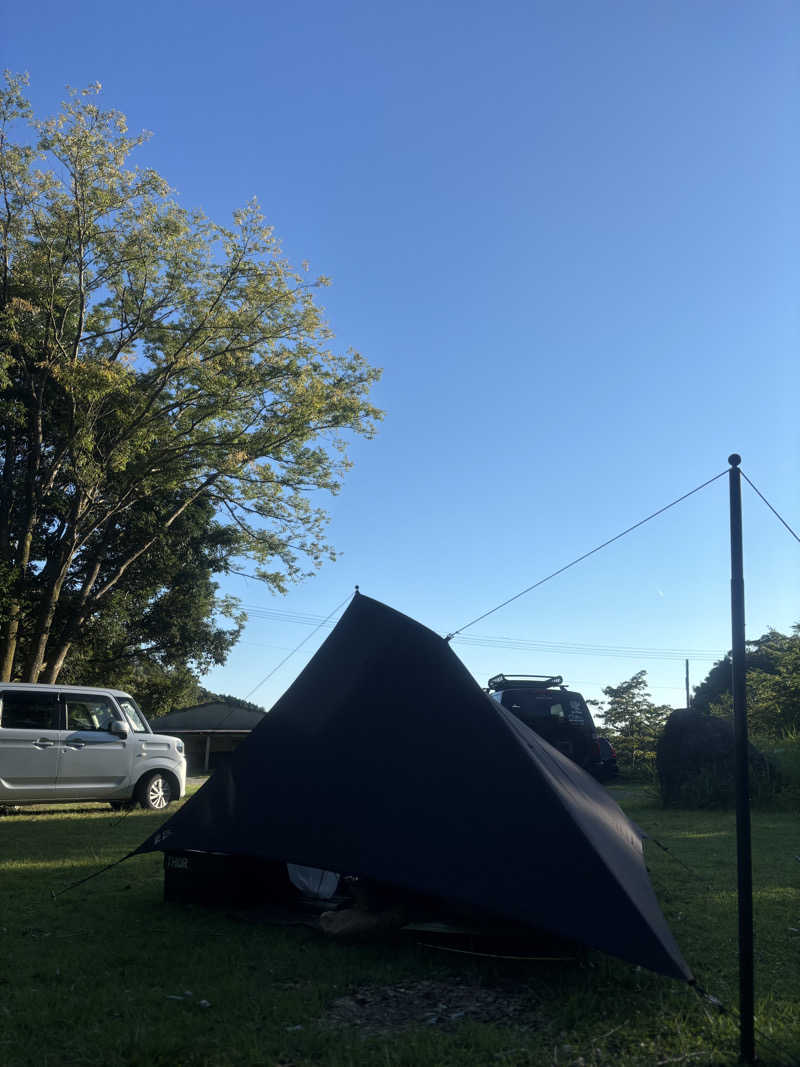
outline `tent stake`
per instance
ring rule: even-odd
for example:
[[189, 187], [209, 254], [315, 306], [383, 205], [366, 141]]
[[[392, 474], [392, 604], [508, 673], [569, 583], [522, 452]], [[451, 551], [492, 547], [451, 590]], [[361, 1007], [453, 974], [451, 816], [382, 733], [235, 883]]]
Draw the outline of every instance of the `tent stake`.
[[732, 454], [729, 458], [731, 560], [732, 689], [735, 733], [735, 761], [739, 942], [740, 1030], [740, 1059], [747, 1064], [755, 1064], [754, 1023], [754, 977], [752, 882], [748, 741], [746, 705], [745, 624], [743, 564], [740, 455]]

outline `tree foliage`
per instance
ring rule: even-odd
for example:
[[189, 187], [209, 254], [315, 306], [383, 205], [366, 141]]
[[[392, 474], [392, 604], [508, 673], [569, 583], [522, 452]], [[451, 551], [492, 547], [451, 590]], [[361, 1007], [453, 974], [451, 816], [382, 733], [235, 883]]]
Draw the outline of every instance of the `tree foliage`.
[[197, 697], [198, 702], [223, 704], [258, 712], [266, 713], [266, 709], [260, 705], [242, 698], [228, 694], [218, 694], [199, 686]]
[[[129, 136], [123, 115], [99, 106], [99, 85], [71, 95], [55, 118], [34, 119], [25, 96], [25, 79], [8, 76], [0, 99], [0, 398], [3, 414], [0, 448], [0, 591], [3, 608], [0, 677], [54, 681], [73, 650], [92, 658], [121, 627], [139, 627], [135, 640], [169, 646], [165, 662], [179, 668], [177, 650], [188, 638], [180, 623], [197, 596], [207, 617], [214, 607], [209, 575], [249, 558], [266, 581], [279, 591], [331, 553], [324, 539], [325, 514], [311, 500], [316, 490], [337, 491], [347, 465], [345, 442], [351, 432], [370, 435], [379, 414], [367, 398], [377, 374], [357, 353], [336, 354], [312, 290], [325, 283], [291, 267], [254, 201], [236, 213], [228, 228], [177, 205], [165, 180], [153, 170], [130, 167], [129, 158], [147, 135]], [[198, 582], [168, 571], [191, 538], [205, 559]], [[218, 661], [227, 638], [208, 634], [198, 659], [190, 648], [182, 663]], [[205, 514], [206, 540], [202, 548], [186, 529]]]
[[604, 687], [603, 694], [606, 699], [603, 714], [605, 728], [610, 734], [617, 750], [619, 761], [633, 768], [654, 767], [657, 738], [672, 708], [654, 704], [647, 689], [647, 672], [643, 669], [617, 686]]
[[[749, 726], [753, 732], [767, 737], [780, 738], [800, 731], [800, 624], [796, 624], [789, 636], [772, 629], [746, 645], [747, 714]], [[732, 709], [732, 667], [730, 651], [724, 659], [716, 663], [704, 681], [694, 690], [693, 705], [695, 709], [709, 713], [729, 715]]]

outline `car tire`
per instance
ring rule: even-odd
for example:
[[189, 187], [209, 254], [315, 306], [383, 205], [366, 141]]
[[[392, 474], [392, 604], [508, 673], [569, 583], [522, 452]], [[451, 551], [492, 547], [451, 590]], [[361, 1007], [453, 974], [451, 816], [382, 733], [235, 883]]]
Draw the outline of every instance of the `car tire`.
[[147, 810], [162, 811], [168, 806], [174, 795], [172, 784], [168, 776], [161, 772], [153, 772], [142, 779], [138, 784], [136, 794], [141, 807]]

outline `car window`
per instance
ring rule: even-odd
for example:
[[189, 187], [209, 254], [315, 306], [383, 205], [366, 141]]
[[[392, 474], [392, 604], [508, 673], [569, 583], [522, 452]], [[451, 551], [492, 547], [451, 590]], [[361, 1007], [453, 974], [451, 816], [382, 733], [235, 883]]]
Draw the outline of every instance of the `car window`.
[[111, 722], [119, 717], [109, 699], [104, 697], [78, 694], [74, 695], [66, 695], [67, 729], [74, 731], [107, 731]]
[[148, 725], [142, 713], [132, 699], [126, 698], [120, 698], [119, 702], [126, 714], [132, 727], [133, 731], [137, 733], [141, 732], [148, 733], [150, 732]]
[[582, 700], [575, 697], [571, 697], [569, 703], [569, 721], [577, 725], [583, 725], [587, 723], [588, 717], [588, 711], [583, 704]]
[[520, 717], [526, 720], [530, 718], [545, 718], [548, 714], [548, 703], [538, 701], [535, 694], [521, 690], [504, 690], [501, 696], [502, 705], [512, 711]]
[[507, 708], [523, 721], [534, 728], [542, 727], [548, 722], [583, 727], [592, 723], [581, 696], [557, 692], [545, 692], [532, 689], [507, 689], [493, 695]]
[[523, 721], [529, 724], [541, 724], [552, 717], [560, 721], [564, 721], [564, 713], [562, 705], [550, 695], [530, 690], [504, 690], [502, 694], [501, 703]]
[[58, 729], [58, 696], [54, 693], [21, 692], [5, 691], [0, 697], [0, 726], [7, 728], [41, 730]]

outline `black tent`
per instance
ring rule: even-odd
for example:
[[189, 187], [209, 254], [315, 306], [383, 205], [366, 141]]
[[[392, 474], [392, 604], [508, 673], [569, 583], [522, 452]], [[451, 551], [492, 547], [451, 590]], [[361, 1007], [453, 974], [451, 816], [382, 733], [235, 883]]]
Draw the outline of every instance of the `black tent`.
[[135, 852], [189, 850], [278, 860], [353, 874], [566, 937], [677, 979], [692, 978], [661, 912], [645, 868], [640, 834], [601, 786], [484, 693], [442, 637], [373, 599], [357, 594], [340, 621], [302, 673], [235, 753], [229, 767], [223, 768]]

